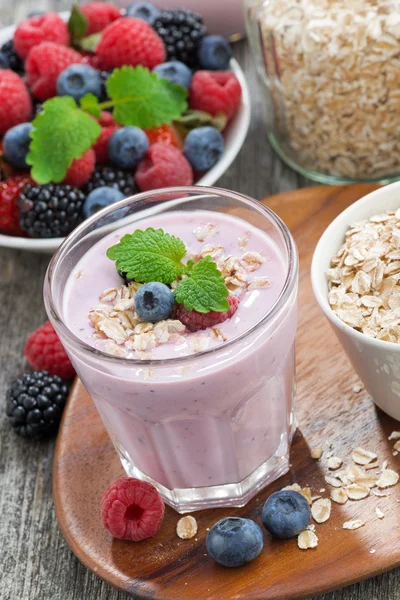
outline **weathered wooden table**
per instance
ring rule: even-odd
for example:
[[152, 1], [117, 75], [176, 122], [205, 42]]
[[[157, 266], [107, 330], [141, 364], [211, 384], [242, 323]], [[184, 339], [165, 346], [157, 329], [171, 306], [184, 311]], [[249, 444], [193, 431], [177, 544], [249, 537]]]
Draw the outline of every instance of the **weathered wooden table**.
[[[44, 322], [46, 318], [42, 300], [42, 285], [48, 257], [0, 249], [0, 486], [0, 563], [2, 570], [0, 581], [0, 600], [128, 600], [127, 596], [111, 588], [82, 566], [68, 548], [57, 525], [52, 502], [51, 475], [54, 441], [34, 443], [18, 438], [9, 427], [4, 417], [5, 395], [8, 384], [25, 370], [26, 365], [23, 358], [23, 345], [28, 333]], [[250, 132], [239, 157], [218, 183], [221, 187], [233, 189], [257, 198], [287, 190], [306, 186], [311, 184], [293, 172], [274, 155], [264, 135], [266, 114], [262, 95], [255, 92], [257, 88], [255, 72], [249, 50], [245, 42], [235, 45], [235, 55], [245, 71], [252, 93], [253, 111]], [[400, 570], [396, 570], [351, 587], [323, 596], [320, 600], [397, 600], [400, 596]], [[0, 27], [22, 18], [31, 10], [67, 10], [71, 3], [67, 0], [0, 0]]]

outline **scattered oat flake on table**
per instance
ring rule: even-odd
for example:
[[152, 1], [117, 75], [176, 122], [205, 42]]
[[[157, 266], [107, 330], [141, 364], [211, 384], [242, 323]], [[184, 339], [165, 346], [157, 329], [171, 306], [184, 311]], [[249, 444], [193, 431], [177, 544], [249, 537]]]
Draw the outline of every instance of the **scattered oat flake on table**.
[[335, 477], [329, 476], [325, 476], [324, 478], [326, 482], [327, 483], [332, 486], [338, 488], [342, 487], [342, 483], [340, 480]]
[[378, 490], [372, 490], [372, 494], [373, 494], [378, 497], [386, 497], [392, 495], [388, 492], [385, 493], [385, 492]]
[[310, 529], [306, 529], [299, 534], [298, 539], [298, 547], [301, 549], [311, 549], [317, 547], [318, 543], [318, 538], [314, 531]]
[[396, 440], [400, 440], [400, 431], [393, 431], [388, 438], [389, 441]]
[[370, 491], [368, 487], [360, 484], [354, 483], [352, 483], [346, 487], [346, 493], [349, 498], [353, 500], [360, 500], [365, 498], [369, 495]]
[[388, 465], [388, 461], [386, 460], [385, 460], [382, 465], [381, 471], [383, 471], [387, 469]]
[[374, 462], [376, 463], [373, 463], [366, 465], [363, 467], [365, 470], [369, 470], [374, 469], [379, 467], [379, 463], [378, 462]]
[[320, 459], [323, 453], [323, 449], [320, 447], [316, 447], [311, 449], [311, 458], [318, 460]]
[[352, 389], [353, 389], [353, 392], [358, 393], [362, 391], [364, 389], [362, 385], [357, 384], [355, 385], [354, 385]]
[[375, 510], [376, 514], [379, 519], [383, 519], [385, 515], [384, 514], [378, 506]]
[[377, 459], [377, 454], [373, 452], [364, 449], [360, 447], [357, 447], [352, 453], [352, 458], [355, 463], [359, 465], [366, 465]]
[[393, 470], [391, 469], [386, 469], [384, 470], [383, 470], [376, 484], [379, 488], [384, 488], [391, 487], [397, 484], [399, 480], [399, 474]]
[[400, 451], [400, 440], [398, 440], [394, 445], [393, 450], [396, 451]]
[[347, 494], [346, 494], [345, 490], [344, 490], [340, 488], [336, 488], [331, 491], [331, 495], [330, 496], [332, 500], [336, 503], [340, 504], [344, 504], [347, 502], [348, 498]]
[[371, 554], [375, 554], [376, 552], [376, 550], [375, 549], [371, 549], [370, 552]]
[[344, 523], [343, 524], [342, 528], [344, 529], [353, 530], [357, 529], [365, 525], [365, 524], [363, 521], [359, 520], [350, 520], [352, 521], [347, 521]]
[[343, 464], [343, 460], [340, 458], [336, 456], [332, 456], [328, 459], [327, 463], [328, 469], [332, 470], [336, 470], [337, 469]]
[[194, 537], [197, 533], [198, 529], [197, 523], [195, 518], [189, 515], [190, 516], [185, 516], [180, 519], [177, 524], [176, 531], [179, 538], [184, 539], [190, 539]]
[[314, 519], [317, 523], [323, 523], [327, 521], [330, 517], [331, 511], [331, 503], [330, 499], [325, 498], [321, 498], [312, 504], [311, 511], [312, 515]]

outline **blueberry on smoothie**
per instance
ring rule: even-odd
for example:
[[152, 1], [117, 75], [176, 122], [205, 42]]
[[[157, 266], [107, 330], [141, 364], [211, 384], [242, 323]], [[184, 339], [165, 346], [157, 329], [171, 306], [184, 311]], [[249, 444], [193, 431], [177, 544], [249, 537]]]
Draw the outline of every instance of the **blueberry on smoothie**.
[[199, 62], [202, 69], [211, 70], [228, 70], [230, 61], [232, 57], [232, 51], [230, 45], [222, 35], [210, 35], [203, 38], [199, 46], [198, 55]]
[[134, 299], [134, 303], [137, 314], [141, 320], [153, 323], [164, 320], [169, 318], [172, 313], [174, 302], [174, 296], [169, 287], [164, 284], [157, 282], [152, 282], [144, 285], [137, 291]]
[[143, 2], [135, 2], [127, 7], [126, 12], [126, 16], [135, 18], [139, 18], [145, 21], [151, 25], [153, 24], [160, 13], [160, 10], [150, 2]]
[[236, 517], [228, 517], [217, 522], [210, 530], [207, 535], [206, 542], [207, 550], [214, 560], [225, 567], [239, 567], [254, 560], [261, 552], [263, 548], [263, 536], [260, 527], [254, 522], [248, 519]]
[[156, 66], [153, 70], [160, 78], [166, 78], [172, 83], [178, 84], [187, 89], [189, 89], [191, 82], [192, 77], [192, 73], [190, 69], [183, 63], [179, 61], [174, 60], [172, 61], [166, 62]]
[[311, 512], [310, 507], [307, 501], [300, 493], [290, 490], [284, 490], [275, 493], [270, 496], [265, 503], [262, 512], [262, 521], [265, 527], [273, 536], [284, 539], [294, 537], [307, 528], [310, 522], [311, 516]]
[[29, 151], [30, 141], [31, 143], [30, 132], [32, 131], [33, 127], [31, 123], [22, 123], [9, 129], [6, 133], [3, 139], [3, 148], [4, 156], [8, 163], [17, 169], [21, 169], [23, 170], [29, 168], [26, 162], [26, 158]]
[[132, 169], [136, 167], [139, 162], [147, 152], [149, 145], [148, 139], [143, 130], [133, 126], [127, 126], [119, 129], [113, 133], [108, 143], [108, 152], [111, 162], [118, 167], [124, 169]]
[[204, 171], [213, 167], [221, 157], [224, 150], [224, 140], [221, 132], [213, 127], [207, 126], [202, 126], [194, 129], [190, 131], [185, 140], [184, 147], [184, 154], [195, 170], [200, 171]]
[[90, 92], [100, 99], [102, 91], [102, 82], [100, 72], [88, 65], [78, 64], [73, 64], [64, 70], [59, 76], [57, 80], [57, 94], [60, 96], [71, 96], [77, 101]]

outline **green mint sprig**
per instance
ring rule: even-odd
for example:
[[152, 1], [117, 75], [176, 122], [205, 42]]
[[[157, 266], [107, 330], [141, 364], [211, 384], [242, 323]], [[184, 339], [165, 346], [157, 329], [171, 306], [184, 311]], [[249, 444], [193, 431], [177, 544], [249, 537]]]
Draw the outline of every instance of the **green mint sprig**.
[[137, 230], [133, 233], [123, 236], [119, 242], [107, 250], [107, 257], [116, 262], [117, 270], [126, 273], [127, 277], [139, 283], [146, 283], [157, 281], [168, 285], [180, 277], [184, 275], [174, 291], [175, 298], [177, 302], [184, 305], [187, 310], [195, 310], [202, 313], [207, 313], [211, 311], [222, 312], [229, 310], [229, 304], [227, 300], [229, 293], [222, 276], [215, 263], [210, 256], [206, 256], [196, 263], [191, 259], [185, 265], [182, 261], [186, 253], [186, 246], [179, 238], [172, 236], [160, 229], [149, 228], [145, 230]]
[[32, 176], [37, 183], [44, 184], [52, 181], [57, 183], [63, 180], [73, 160], [79, 158], [95, 143], [101, 132], [101, 127], [93, 120], [92, 116], [99, 118], [102, 110], [112, 108], [115, 121], [122, 125], [131, 125], [146, 129], [170, 122], [180, 117], [187, 107], [187, 91], [182, 87], [160, 78], [155, 74], [140, 66], [136, 67], [125, 66], [120, 69], [115, 69], [107, 83], [107, 90], [110, 100], [100, 103], [95, 95], [89, 93], [81, 99], [79, 108], [72, 97], [56, 97], [43, 103], [43, 112], [34, 119], [31, 135], [31, 143], [27, 161], [32, 167]]
[[68, 29], [70, 34], [71, 42], [72, 46], [77, 46], [79, 42], [85, 35], [88, 29], [88, 20], [84, 14], [80, 11], [78, 4], [74, 4], [72, 7], [70, 17], [68, 21]]

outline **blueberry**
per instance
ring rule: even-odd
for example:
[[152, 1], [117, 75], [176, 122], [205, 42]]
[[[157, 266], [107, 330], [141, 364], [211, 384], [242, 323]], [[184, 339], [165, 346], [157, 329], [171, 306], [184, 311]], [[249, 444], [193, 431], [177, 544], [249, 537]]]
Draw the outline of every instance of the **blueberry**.
[[0, 69], [10, 69], [10, 63], [8, 58], [6, 54], [2, 52], [0, 52]]
[[265, 527], [273, 536], [284, 539], [294, 537], [307, 528], [310, 522], [311, 517], [311, 513], [309, 505], [306, 499], [298, 492], [289, 490], [285, 490], [274, 493], [270, 496], [265, 503], [262, 512], [262, 521]]
[[130, 17], [139, 18], [145, 21], [151, 25], [153, 24], [160, 13], [160, 10], [150, 2], [135, 2], [128, 6], [126, 10], [126, 16]]
[[237, 517], [229, 517], [221, 520], [214, 524], [207, 535], [206, 541], [207, 551], [215, 561], [226, 567], [239, 567], [253, 560], [261, 553], [263, 546], [263, 536], [260, 528], [256, 523], [251, 520]]
[[149, 144], [146, 134], [140, 129], [136, 127], [131, 126], [118, 129], [111, 137], [108, 143], [108, 153], [111, 162], [118, 167], [125, 169], [132, 169], [136, 167], [138, 163], [143, 157], [147, 151]]
[[134, 303], [137, 314], [141, 320], [154, 323], [169, 318], [172, 312], [174, 304], [174, 296], [170, 289], [164, 284], [157, 282], [152, 282], [144, 285], [138, 290], [135, 296]]
[[224, 150], [224, 140], [222, 134], [215, 128], [208, 126], [202, 126], [194, 129], [190, 131], [185, 140], [184, 147], [184, 154], [196, 171], [206, 171], [215, 165], [220, 158]]
[[29, 146], [31, 141], [30, 134], [33, 128], [32, 123], [23, 123], [13, 127], [7, 131], [3, 139], [3, 150], [6, 160], [14, 167], [18, 169], [25, 169], [29, 168], [26, 162], [26, 158], [29, 151]]
[[209, 70], [225, 70], [229, 68], [230, 59], [232, 58], [232, 52], [229, 43], [220, 35], [210, 35], [203, 38], [200, 44], [198, 52], [198, 58], [201, 68]]
[[91, 93], [100, 98], [102, 91], [102, 82], [100, 72], [88, 65], [74, 64], [64, 70], [59, 76], [57, 80], [57, 94], [60, 96], [71, 96], [78, 102], [86, 93]]
[[172, 61], [166, 62], [156, 66], [153, 70], [160, 78], [166, 78], [172, 83], [178, 84], [187, 89], [189, 89], [191, 82], [192, 77], [192, 73], [190, 69], [183, 63], [179, 61], [174, 60]]
[[99, 187], [89, 193], [84, 203], [83, 210], [83, 214], [84, 218], [88, 218], [101, 209], [125, 198], [125, 195], [118, 189], [110, 187]]

